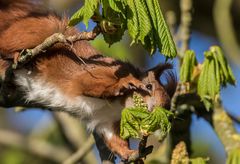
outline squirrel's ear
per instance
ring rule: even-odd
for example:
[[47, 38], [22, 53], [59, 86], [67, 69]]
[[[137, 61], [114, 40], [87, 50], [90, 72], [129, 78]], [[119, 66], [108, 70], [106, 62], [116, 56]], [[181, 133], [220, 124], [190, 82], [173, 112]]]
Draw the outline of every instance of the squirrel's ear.
[[165, 83], [164, 87], [170, 97], [171, 98], [172, 98], [176, 90], [178, 81], [175, 73], [172, 72], [174, 71], [166, 71], [168, 72], [164, 75], [166, 79], [166, 83]]
[[[172, 69], [173, 67], [173, 65], [169, 63], [164, 63], [166, 64], [160, 64], [149, 70], [148, 73], [150, 73], [151, 71], [151, 78], [153, 78], [153, 75], [155, 79], [159, 81], [159, 82], [165, 89], [170, 97], [172, 97], [175, 92], [177, 85], [177, 78], [175, 73], [173, 73], [173, 71], [167, 69]], [[164, 83], [159, 79], [164, 72], [164, 79], [165, 79]], [[149, 74], [148, 75], [148, 77], [150, 77]], [[169, 71], [166, 71], [167, 70]]]
[[164, 71], [168, 69], [172, 69], [173, 68], [172, 64], [168, 63], [163, 63], [165, 64], [160, 64], [149, 70], [148, 69], [148, 73], [149, 71], [154, 72], [155, 77], [158, 78], [161, 76]]

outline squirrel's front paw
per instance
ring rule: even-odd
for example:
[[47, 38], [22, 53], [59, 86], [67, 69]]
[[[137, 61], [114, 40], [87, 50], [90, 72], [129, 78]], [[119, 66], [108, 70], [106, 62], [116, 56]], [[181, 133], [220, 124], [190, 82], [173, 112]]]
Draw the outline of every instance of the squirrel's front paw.
[[132, 150], [128, 149], [129, 150], [126, 150], [118, 155], [121, 157], [122, 161], [126, 162], [130, 161], [128, 160], [133, 156], [135, 156], [140, 153], [136, 150]]
[[152, 152], [153, 148], [153, 146], [149, 146], [145, 148], [143, 152], [140, 152], [135, 150], [130, 154], [129, 154], [127, 159], [123, 161], [126, 163], [129, 163], [137, 161], [140, 163], [144, 160], [142, 159], [147, 157], [146, 156]]

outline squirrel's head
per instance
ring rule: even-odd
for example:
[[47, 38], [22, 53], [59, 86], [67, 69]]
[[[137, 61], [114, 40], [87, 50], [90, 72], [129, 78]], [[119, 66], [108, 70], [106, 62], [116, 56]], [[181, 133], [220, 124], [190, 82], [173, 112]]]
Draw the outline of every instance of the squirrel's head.
[[177, 79], [174, 73], [169, 69], [172, 69], [172, 65], [168, 63], [164, 63], [166, 64], [160, 64], [153, 68], [145, 72], [141, 78], [141, 80], [145, 86], [148, 91], [149, 92], [139, 91], [139, 93], [144, 99], [144, 100], [148, 105], [148, 110], [150, 111], [156, 106], [160, 106], [165, 108], [168, 109], [170, 108], [170, 102], [173, 95], [176, 89], [177, 81]]

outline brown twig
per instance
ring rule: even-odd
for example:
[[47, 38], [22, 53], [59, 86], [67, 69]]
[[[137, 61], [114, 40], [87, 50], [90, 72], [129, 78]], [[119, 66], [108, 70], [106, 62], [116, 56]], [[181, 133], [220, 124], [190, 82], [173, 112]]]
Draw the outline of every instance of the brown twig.
[[147, 143], [148, 136], [143, 136], [139, 143], [138, 152], [133, 154], [129, 157], [128, 161], [125, 162], [126, 164], [134, 162], [134, 163], [139, 164], [144, 163], [142, 158], [146, 158], [147, 155], [151, 153], [152, 153], [153, 147], [154, 146], [150, 146], [146, 147]]
[[140, 142], [139, 143], [139, 153], [143, 153], [146, 147], [148, 136], [143, 136]]
[[21, 52], [17, 62], [12, 65], [12, 68], [15, 69], [19, 68], [20, 66], [25, 64], [27, 63], [33, 58], [43, 52], [57, 43], [63, 43], [67, 44], [68, 43], [72, 43], [81, 40], [92, 40], [96, 38], [101, 31], [99, 26], [97, 26], [92, 30], [94, 31], [86, 32], [80, 32], [76, 35], [66, 37], [61, 33], [56, 33], [45, 39], [44, 42], [32, 49], [26, 49]]

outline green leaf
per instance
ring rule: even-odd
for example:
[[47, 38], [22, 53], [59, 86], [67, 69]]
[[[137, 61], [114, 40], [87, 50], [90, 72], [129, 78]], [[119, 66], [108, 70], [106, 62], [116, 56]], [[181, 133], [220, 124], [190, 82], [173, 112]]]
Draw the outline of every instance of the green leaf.
[[169, 29], [161, 11], [159, 2], [157, 1], [159, 0], [148, 0], [152, 2], [152, 6], [151, 3], [147, 1], [149, 11], [153, 21], [154, 27], [157, 32], [158, 42], [158, 47], [160, 52], [166, 56], [170, 58], [174, 58], [177, 54], [177, 50]]
[[190, 50], [187, 50], [185, 53], [181, 67], [180, 72], [180, 79], [182, 83], [186, 82], [190, 82], [192, 78], [192, 75], [194, 67], [195, 65], [196, 67], [197, 63], [196, 57], [194, 51]]
[[211, 97], [207, 95], [206, 95], [202, 97], [202, 101], [207, 111], [211, 111], [209, 110], [213, 108], [213, 101]]
[[137, 43], [140, 41], [143, 45], [151, 54], [156, 51], [157, 46], [158, 47], [160, 52], [164, 55], [170, 58], [171, 58], [175, 57], [177, 53], [176, 48], [169, 30], [167, 25], [162, 14], [158, 0], [147, 0], [149, 1], [141, 0], [130, 0], [126, 2], [128, 6], [127, 13], [127, 22], [129, 34], [133, 40], [132, 44], [133, 43]]
[[235, 81], [236, 81], [231, 69], [220, 47], [216, 46], [212, 46], [210, 49], [211, 52], [215, 54], [219, 63], [224, 78], [222, 80], [223, 83], [228, 83], [232, 85], [235, 85]]
[[208, 81], [207, 83], [208, 83], [207, 87], [208, 85], [208, 92], [211, 98], [214, 100], [215, 96], [217, 93], [215, 92], [216, 82], [215, 76], [216, 76], [214, 61], [212, 57], [210, 58], [210, 56], [208, 60], [209, 60], [208, 75], [207, 74], [208, 78], [207, 77]]
[[140, 40], [143, 45], [145, 45], [144, 38], [145, 40], [145, 38], [150, 32], [152, 28], [150, 18], [148, 14], [147, 6], [146, 5], [145, 0], [134, 0], [136, 5], [138, 19], [139, 25], [139, 34], [137, 39]]
[[149, 1], [141, 0], [85, 0], [84, 6], [73, 15], [69, 21], [69, 25], [72, 26], [82, 21], [83, 21], [87, 28], [89, 19], [95, 14], [93, 13], [99, 13], [99, 6], [101, 2], [102, 8], [102, 15], [98, 14], [99, 16], [98, 20], [103, 30], [104, 39], [110, 45], [116, 42], [121, 40], [124, 33], [127, 29], [132, 39], [132, 43], [131, 44], [140, 42], [149, 53], [153, 54], [159, 47], [159, 51], [168, 58], [172, 58], [177, 55], [176, 48], [169, 30], [165, 21], [159, 5], [158, 0], [147, 0]]
[[208, 75], [207, 77], [208, 71], [209, 61], [205, 58], [204, 62], [203, 63], [203, 67], [199, 77], [198, 84], [198, 93], [202, 99], [205, 96], [203, 95], [207, 95], [208, 93], [207, 89], [208, 89], [207, 85], [208, 85], [207, 81], [208, 82], [207, 78], [208, 80]]
[[[100, 24], [102, 29], [104, 29], [102, 35], [103, 33], [104, 40], [110, 45], [121, 40], [127, 27], [126, 22], [125, 15], [124, 4], [122, 1], [110, 0], [102, 0], [103, 20]], [[115, 11], [119, 9], [120, 10], [121, 8], [121, 12]]]
[[131, 138], [129, 137], [139, 138], [140, 124], [141, 119], [143, 119], [148, 116], [149, 113], [143, 109], [141, 108], [124, 108], [121, 115], [120, 130], [120, 134], [121, 138], [126, 139]]
[[[209, 67], [210, 63], [209, 59], [208, 59], [205, 54], [205, 59], [204, 61], [202, 70], [199, 77], [197, 89], [198, 94], [201, 98], [201, 99], [205, 106], [208, 111], [212, 106], [212, 98], [209, 94], [210, 91], [209, 90], [210, 86], [209, 88]], [[211, 76], [213, 75], [212, 73]]]
[[143, 42], [145, 42], [144, 47], [151, 55], [155, 53], [157, 48], [155, 36], [153, 31], [150, 31], [149, 36], [145, 37], [145, 41]]
[[160, 132], [166, 135], [169, 131], [171, 127], [171, 125], [169, 121], [169, 116], [173, 115], [172, 114], [172, 113], [165, 109], [160, 107], [155, 107], [153, 112], [150, 113], [147, 117], [142, 120], [141, 125], [141, 131], [143, 134], [144, 135], [148, 135], [159, 129], [162, 131]]
[[196, 158], [190, 159], [190, 163], [193, 164], [207, 164], [208, 159], [200, 158], [202, 157], [198, 157]]
[[133, 40], [132, 45], [135, 42], [138, 37], [139, 33], [139, 23], [137, 14], [137, 10], [135, 2], [135, 0], [127, 0], [127, 6], [128, 4], [127, 13], [127, 26], [129, 34]]
[[217, 58], [217, 57], [215, 54], [213, 55], [215, 67], [216, 72], [215, 70], [216, 85], [215, 88], [215, 92], [218, 93], [220, 92], [221, 82], [221, 75], [220, 70], [221, 72], [220, 68]]
[[234, 85], [235, 83], [235, 78], [230, 67], [227, 62], [227, 61], [222, 52], [220, 48], [216, 46], [212, 46], [209, 51], [204, 52], [205, 59], [203, 65], [203, 67], [198, 80], [198, 93], [201, 98], [207, 109], [212, 106], [214, 101], [215, 101], [216, 96], [220, 94], [220, 87], [222, 86], [226, 86], [227, 83]]
[[83, 22], [86, 26], [87, 27], [88, 27], [88, 23], [89, 19], [93, 16], [95, 11], [98, 9], [99, 5], [99, 0], [85, 0], [84, 6], [77, 11], [70, 19], [69, 24], [69, 26], [73, 26], [77, 24], [82, 21], [83, 21]]
[[113, 29], [113, 32], [107, 32], [103, 33], [103, 35], [105, 42], [109, 44], [110, 47], [112, 44], [117, 42], [121, 40], [124, 34], [126, 28], [124, 24], [120, 25], [116, 25], [115, 23], [107, 22], [113, 25], [107, 26], [105, 26], [105, 27], [107, 31]]
[[237, 149], [232, 150], [228, 153], [227, 164], [239, 164], [240, 162], [240, 148], [235, 148]]
[[227, 66], [228, 72], [229, 77], [228, 75], [228, 81], [231, 85], [235, 85], [236, 84], [236, 80], [232, 71], [231, 67], [229, 65]]
[[223, 70], [224, 77], [227, 78], [228, 76], [227, 63], [226, 59], [223, 54], [220, 48], [215, 46], [214, 46], [210, 48], [211, 52], [216, 53], [214, 54], [218, 57], [217, 58], [222, 70]]
[[124, 10], [125, 6], [124, 1], [118, 0], [108, 0], [109, 6], [115, 11], [120, 13], [125, 11]]
[[120, 127], [120, 135], [123, 139], [127, 139], [131, 137], [138, 138], [140, 137], [139, 134], [144, 135], [149, 135], [153, 132], [159, 129], [161, 130], [161, 134], [165, 136], [169, 131], [171, 127], [171, 125], [169, 121], [169, 117], [173, 115], [172, 113], [165, 109], [160, 107], [154, 107], [153, 112], [149, 112], [147, 111], [147, 107], [143, 100], [141, 96], [137, 94], [134, 94], [133, 97], [134, 103], [134, 107], [131, 108], [127, 108], [123, 109], [121, 118]]

